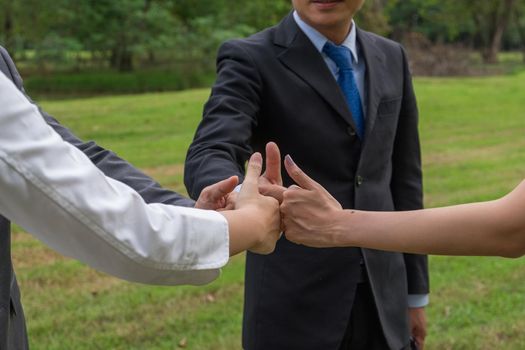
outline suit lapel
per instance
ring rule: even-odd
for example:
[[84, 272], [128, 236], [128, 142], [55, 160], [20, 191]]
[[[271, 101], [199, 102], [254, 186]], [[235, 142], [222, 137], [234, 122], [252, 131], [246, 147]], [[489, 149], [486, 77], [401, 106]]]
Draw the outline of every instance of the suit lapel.
[[377, 117], [377, 111], [381, 96], [381, 74], [384, 67], [385, 56], [376, 46], [374, 37], [363, 31], [358, 28], [357, 31], [357, 39], [362, 50], [366, 65], [366, 86], [368, 91], [367, 112], [365, 120], [366, 125], [365, 138], [365, 143], [369, 136], [373, 130]]
[[318, 92], [323, 99], [334, 108], [337, 113], [343, 117], [346, 122], [356, 129], [352, 116], [345, 99], [338, 85], [321, 55], [308, 38], [299, 28], [295, 22], [291, 14], [282, 21], [276, 29], [274, 43], [278, 46], [285, 48], [282, 53], [278, 55], [278, 59], [287, 67]]

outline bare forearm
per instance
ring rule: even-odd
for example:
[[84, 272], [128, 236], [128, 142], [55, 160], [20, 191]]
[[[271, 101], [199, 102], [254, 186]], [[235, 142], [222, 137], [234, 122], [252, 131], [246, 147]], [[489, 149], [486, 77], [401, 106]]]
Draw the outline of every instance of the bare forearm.
[[280, 207], [287, 238], [293, 242], [313, 247], [331, 247], [354, 246], [375, 249], [422, 254], [465, 255], [487, 255], [515, 257], [525, 254], [525, 180], [510, 193], [502, 198], [491, 202], [476, 203], [440, 208], [399, 212], [369, 212], [353, 210], [342, 210], [339, 204], [323, 187], [310, 178], [287, 155], [285, 165], [288, 173], [301, 188], [292, 186], [283, 195], [284, 200]]
[[254, 230], [249, 228], [250, 221], [246, 219], [241, 211], [224, 211], [220, 213], [225, 217], [228, 222], [229, 230], [229, 248], [230, 256], [232, 256], [249, 249], [258, 243], [258, 236], [250, 234]]
[[508, 195], [496, 201], [461, 205], [448, 207], [404, 212], [364, 212], [348, 210], [338, 214], [340, 232], [345, 234], [339, 234], [340, 245], [349, 246], [358, 246], [376, 249], [428, 254], [457, 255], [492, 255], [513, 257], [525, 254], [525, 186], [525, 182]]

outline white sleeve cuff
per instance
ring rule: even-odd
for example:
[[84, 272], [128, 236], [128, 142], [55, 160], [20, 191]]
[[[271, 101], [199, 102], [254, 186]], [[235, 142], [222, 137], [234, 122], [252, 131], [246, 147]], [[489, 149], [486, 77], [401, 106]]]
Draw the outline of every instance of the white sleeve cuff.
[[429, 294], [409, 294], [408, 297], [408, 304], [409, 308], [419, 308], [427, 306], [429, 303]]

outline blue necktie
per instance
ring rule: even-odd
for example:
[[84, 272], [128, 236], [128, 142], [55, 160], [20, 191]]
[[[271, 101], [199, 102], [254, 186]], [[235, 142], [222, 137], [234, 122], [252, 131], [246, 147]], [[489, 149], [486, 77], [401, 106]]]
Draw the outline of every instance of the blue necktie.
[[345, 97], [356, 126], [358, 135], [362, 141], [365, 129], [363, 112], [360, 95], [353, 73], [351, 52], [346, 46], [337, 46], [332, 43], [327, 41], [323, 48], [323, 52], [336, 64], [339, 69], [339, 76], [337, 81]]

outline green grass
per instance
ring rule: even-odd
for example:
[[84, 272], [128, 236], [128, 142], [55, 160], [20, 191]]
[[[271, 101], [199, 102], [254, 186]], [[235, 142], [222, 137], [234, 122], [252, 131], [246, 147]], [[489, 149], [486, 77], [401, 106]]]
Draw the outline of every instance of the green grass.
[[[21, 283], [33, 349], [174, 349], [187, 342], [187, 349], [240, 349], [243, 271], [243, 257], [234, 258], [217, 281], [205, 287], [153, 287], [130, 284], [95, 272], [76, 262], [58, 256], [24, 233], [14, 235], [14, 256], [19, 279]], [[494, 198], [508, 191], [525, 177], [525, 74], [500, 77], [457, 79], [417, 79], [416, 87], [421, 113], [421, 129], [427, 207]], [[525, 336], [522, 330], [525, 325], [525, 267], [523, 261], [487, 258], [432, 257], [430, 262], [432, 291], [429, 319], [428, 349], [525, 349]], [[194, 90], [181, 92], [43, 102], [44, 108], [85, 139], [94, 139], [102, 145], [115, 150], [122, 156], [154, 176], [166, 186], [182, 191], [182, 166], [186, 150], [199, 119], [208, 90]]]

